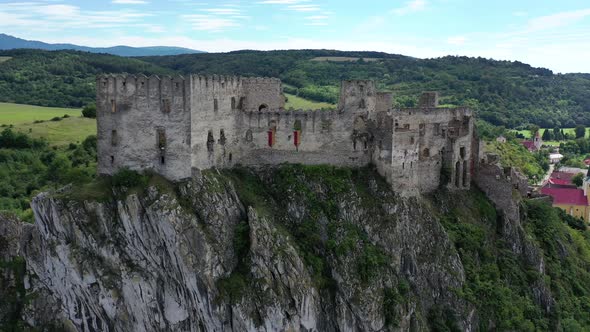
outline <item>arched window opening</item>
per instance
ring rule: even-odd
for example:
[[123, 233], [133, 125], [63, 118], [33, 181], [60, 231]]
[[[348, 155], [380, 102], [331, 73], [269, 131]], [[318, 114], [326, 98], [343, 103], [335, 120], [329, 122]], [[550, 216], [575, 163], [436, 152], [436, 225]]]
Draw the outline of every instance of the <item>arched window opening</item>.
[[427, 157], [426, 158], [430, 157], [430, 152], [428, 148], [424, 148], [423, 151], [423, 157]]
[[368, 148], [368, 142], [365, 140], [363, 141], [364, 145], [364, 150], [367, 150]]
[[214, 112], [217, 112], [218, 110], [219, 105], [218, 104], [218, 99], [214, 99]]
[[415, 141], [414, 137], [411, 137], [410, 140], [410, 144], [414, 144], [415, 142]]
[[269, 107], [265, 104], [261, 104], [258, 109], [260, 111], [266, 111], [268, 108]]
[[234, 110], [236, 109], [236, 101], [235, 97], [232, 97], [231, 100], [231, 109]]
[[248, 129], [246, 132], [245, 139], [248, 142], [252, 142], [253, 140], [253, 135], [252, 130]]
[[359, 108], [363, 109], [367, 107], [366, 106], [365, 99], [361, 99], [360, 101]]
[[357, 144], [356, 139], [353, 138], [353, 149], [355, 152], [357, 148]]
[[111, 165], [114, 164], [114, 158], [115, 160], [114, 156], [110, 156]]
[[160, 159], [161, 164], [165, 164], [165, 156], [161, 156], [161, 161]]
[[214, 148], [214, 145], [215, 141], [213, 135], [211, 131], [208, 132], [207, 141], [207, 148], [208, 152], [213, 152]]
[[110, 100], [111, 104], [111, 112], [114, 113], [116, 112], [116, 104], [114, 99], [112, 99]]
[[228, 159], [230, 163], [231, 161], [232, 163], [232, 157], [233, 157], [232, 153], [229, 153]]
[[224, 129], [220, 129], [220, 135], [219, 144], [224, 145], [226, 144], [226, 138], [224, 133]]

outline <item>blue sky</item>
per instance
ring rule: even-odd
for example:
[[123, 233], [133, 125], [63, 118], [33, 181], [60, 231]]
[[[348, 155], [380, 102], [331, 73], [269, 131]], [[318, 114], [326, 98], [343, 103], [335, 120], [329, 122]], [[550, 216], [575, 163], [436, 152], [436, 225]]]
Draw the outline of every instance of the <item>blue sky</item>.
[[561, 72], [590, 72], [590, 0], [398, 0], [368, 1], [326, 0], [256, 0], [248, 1], [228, 0], [204, 1], [182, 0], [89, 0], [85, 1], [63, 0], [32, 0], [28, 1], [0, 0], [0, 32], [23, 38], [55, 43], [64, 42], [92, 46], [111, 46], [115, 45], [146, 46], [161, 45], [186, 47], [212, 52], [251, 49], [269, 50], [277, 49], [324, 48], [346, 50], [368, 50], [389, 52], [424, 58], [448, 55], [467, 55], [498, 59], [517, 60]]

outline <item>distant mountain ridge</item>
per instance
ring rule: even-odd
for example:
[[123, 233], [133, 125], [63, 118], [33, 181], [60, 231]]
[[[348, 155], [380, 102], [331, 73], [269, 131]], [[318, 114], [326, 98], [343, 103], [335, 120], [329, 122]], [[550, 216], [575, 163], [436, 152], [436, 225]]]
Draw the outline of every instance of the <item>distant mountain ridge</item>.
[[103, 53], [126, 57], [137, 56], [157, 56], [172, 55], [187, 54], [206, 53], [202, 51], [179, 47], [158, 46], [146, 47], [117, 46], [102, 48], [90, 47], [71, 44], [51, 44], [43, 42], [31, 40], [27, 40], [0, 33], [0, 50], [23, 49], [21, 48], [48, 50], [72, 50], [83, 51], [93, 53]]

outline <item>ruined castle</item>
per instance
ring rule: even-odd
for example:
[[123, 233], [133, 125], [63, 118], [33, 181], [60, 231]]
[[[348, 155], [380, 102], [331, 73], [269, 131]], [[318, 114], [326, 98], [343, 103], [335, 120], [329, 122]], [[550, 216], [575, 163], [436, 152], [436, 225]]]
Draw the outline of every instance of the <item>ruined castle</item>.
[[372, 163], [397, 192], [412, 194], [431, 192], [442, 183], [450, 188], [469, 188], [477, 159], [477, 142], [475, 138], [473, 112], [465, 108], [438, 108], [438, 93], [428, 92], [422, 95], [417, 108], [392, 109], [392, 93], [377, 91], [374, 81], [352, 80], [342, 82], [338, 107], [332, 111], [284, 110], [285, 101], [280, 80], [272, 78], [251, 78], [216, 76], [162, 77], [153, 76], [102, 75], [97, 78], [98, 168], [99, 174], [112, 174], [122, 167], [138, 170], [150, 169], [173, 181], [187, 178], [201, 170], [212, 168], [230, 168], [236, 165], [250, 166], [287, 163], [318, 164], [359, 167]]

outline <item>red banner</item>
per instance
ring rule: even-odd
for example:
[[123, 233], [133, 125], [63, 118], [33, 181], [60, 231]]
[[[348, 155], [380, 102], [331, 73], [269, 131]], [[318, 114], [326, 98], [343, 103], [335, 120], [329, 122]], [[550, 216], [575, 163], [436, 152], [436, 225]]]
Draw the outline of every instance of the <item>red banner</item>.
[[268, 146], [271, 147], [273, 146], [274, 142], [274, 132], [271, 130], [269, 130], [268, 133]]

